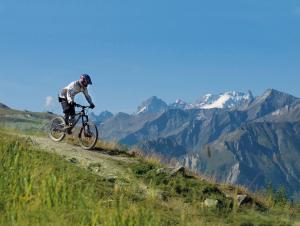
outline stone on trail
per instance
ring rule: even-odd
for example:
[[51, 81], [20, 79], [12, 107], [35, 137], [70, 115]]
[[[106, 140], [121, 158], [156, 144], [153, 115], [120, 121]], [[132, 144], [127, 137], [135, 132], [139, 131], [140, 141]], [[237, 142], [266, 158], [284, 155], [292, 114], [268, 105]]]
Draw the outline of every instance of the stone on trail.
[[210, 208], [216, 208], [219, 202], [218, 200], [213, 199], [209, 199], [207, 198], [204, 202], [204, 206]]

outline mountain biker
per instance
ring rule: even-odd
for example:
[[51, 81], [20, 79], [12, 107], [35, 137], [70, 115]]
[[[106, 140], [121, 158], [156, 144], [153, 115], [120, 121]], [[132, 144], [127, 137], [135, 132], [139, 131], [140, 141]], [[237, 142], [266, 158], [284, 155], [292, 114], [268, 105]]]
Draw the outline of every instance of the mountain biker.
[[75, 103], [74, 99], [77, 94], [81, 92], [84, 94], [87, 101], [90, 105], [90, 108], [94, 108], [95, 106], [90, 95], [88, 93], [88, 88], [87, 90], [88, 85], [92, 85], [91, 77], [87, 74], [82, 74], [79, 80], [72, 82], [67, 86], [61, 90], [59, 97], [59, 103], [60, 101], [65, 115], [64, 119], [67, 125], [69, 125], [72, 123], [75, 116], [75, 107], [76, 103]]

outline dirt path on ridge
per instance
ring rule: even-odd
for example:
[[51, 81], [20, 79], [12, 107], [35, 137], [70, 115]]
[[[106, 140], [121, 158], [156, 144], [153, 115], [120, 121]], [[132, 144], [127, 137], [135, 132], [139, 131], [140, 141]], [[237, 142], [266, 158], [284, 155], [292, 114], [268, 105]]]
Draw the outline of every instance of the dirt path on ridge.
[[133, 163], [138, 161], [138, 160], [129, 156], [115, 155], [111, 155], [104, 151], [93, 151], [85, 150], [78, 146], [69, 144], [63, 141], [61, 142], [55, 142], [46, 137], [42, 137], [30, 136], [33, 143], [38, 146], [41, 150], [52, 153], [55, 153], [62, 156], [67, 160], [75, 164], [77, 164], [86, 169], [88, 169], [99, 175], [109, 179], [114, 178], [121, 178], [130, 180], [130, 175], [132, 174], [128, 166], [129, 163]]

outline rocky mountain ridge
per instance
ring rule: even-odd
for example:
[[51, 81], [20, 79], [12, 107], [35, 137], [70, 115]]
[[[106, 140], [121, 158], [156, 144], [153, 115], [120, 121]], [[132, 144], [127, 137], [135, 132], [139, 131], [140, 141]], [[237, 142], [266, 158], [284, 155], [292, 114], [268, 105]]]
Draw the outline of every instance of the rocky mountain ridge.
[[[140, 119], [137, 127], [133, 128], [137, 121], [137, 116], [129, 116], [131, 129], [127, 128], [126, 135], [120, 128], [118, 140], [122, 143], [129, 145], [137, 145], [147, 153], [163, 156], [166, 161], [176, 161], [180, 164], [223, 182], [228, 182], [247, 186], [254, 190], [264, 187], [270, 180], [277, 186], [284, 185], [290, 196], [299, 199], [300, 178], [295, 175], [300, 175], [300, 168], [293, 162], [300, 159], [300, 146], [298, 129], [300, 118], [300, 99], [293, 96], [276, 90], [271, 89], [265, 91], [262, 95], [234, 107], [222, 108], [193, 108], [185, 109], [172, 107], [156, 113], [145, 114]], [[110, 122], [110, 131], [115, 126], [113, 117]], [[182, 105], [182, 101], [178, 101], [178, 105]]]

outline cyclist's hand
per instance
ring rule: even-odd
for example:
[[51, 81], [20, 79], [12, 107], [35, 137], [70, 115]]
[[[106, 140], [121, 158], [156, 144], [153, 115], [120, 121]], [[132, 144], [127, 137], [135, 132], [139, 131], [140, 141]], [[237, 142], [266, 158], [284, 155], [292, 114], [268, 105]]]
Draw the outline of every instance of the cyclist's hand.
[[94, 104], [90, 104], [90, 108], [93, 109], [95, 108], [95, 105]]

